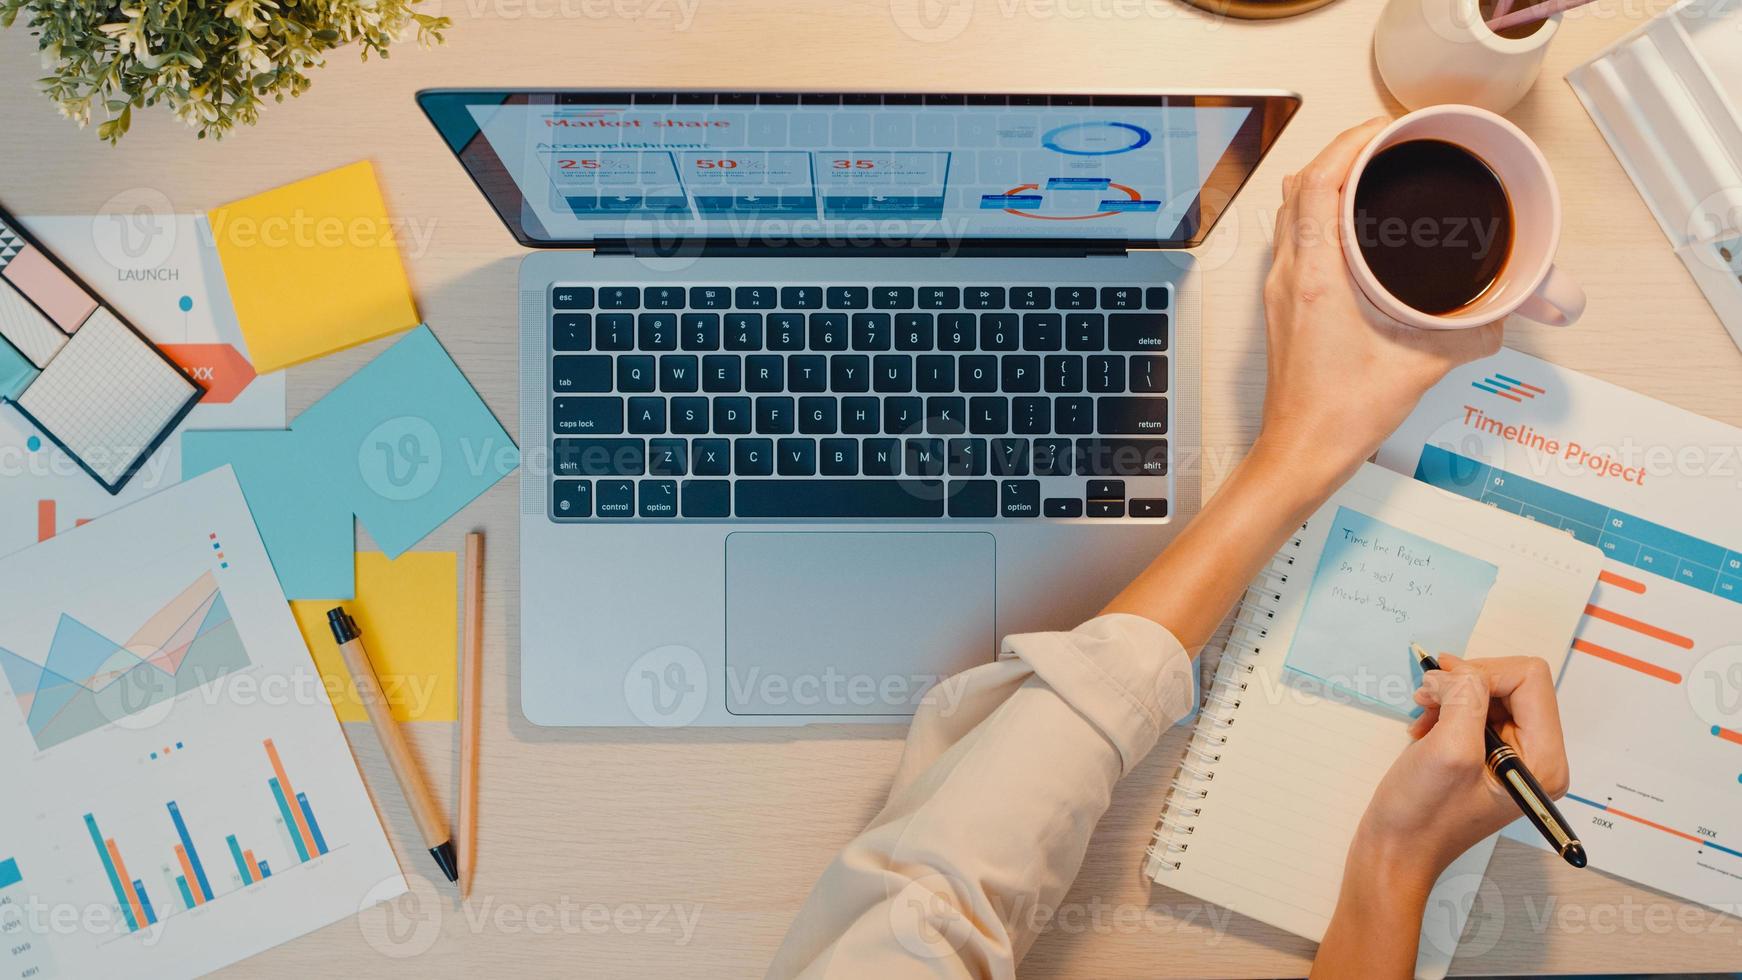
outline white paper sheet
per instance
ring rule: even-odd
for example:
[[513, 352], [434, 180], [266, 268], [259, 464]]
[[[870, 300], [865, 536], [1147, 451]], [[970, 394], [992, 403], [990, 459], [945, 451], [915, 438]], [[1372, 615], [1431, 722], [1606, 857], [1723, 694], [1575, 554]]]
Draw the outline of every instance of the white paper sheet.
[[404, 892], [404, 879], [230, 470], [200, 476], [0, 563], [0, 783], [5, 789], [0, 825], [0, 974], [34, 979], [192, 977], [221, 968]]
[[[1560, 806], [1586, 845], [1592, 867], [1734, 914], [1742, 913], [1742, 474], [1742, 431], [1512, 350], [1493, 357], [1453, 370], [1378, 453], [1380, 464], [1558, 528], [1603, 548], [1605, 563], [1558, 686], [1572, 775], [1571, 792]], [[1507, 835], [1540, 847], [1540, 837], [1521, 821]]]

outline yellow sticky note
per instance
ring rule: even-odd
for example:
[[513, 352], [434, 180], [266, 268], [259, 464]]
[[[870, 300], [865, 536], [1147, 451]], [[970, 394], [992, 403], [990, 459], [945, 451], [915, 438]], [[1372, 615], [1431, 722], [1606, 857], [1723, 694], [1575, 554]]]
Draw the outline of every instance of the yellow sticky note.
[[329, 600], [292, 601], [290, 606], [342, 722], [369, 720], [327, 624], [327, 611], [341, 603], [358, 624], [364, 644], [396, 718], [401, 721], [457, 721], [457, 558], [454, 552], [407, 552], [391, 562], [381, 553], [356, 554], [355, 599], [341, 602]]
[[420, 322], [397, 244], [396, 227], [389, 216], [372, 164], [364, 160], [218, 208], [207, 215], [252, 365], [258, 373], [270, 372], [416, 326]]

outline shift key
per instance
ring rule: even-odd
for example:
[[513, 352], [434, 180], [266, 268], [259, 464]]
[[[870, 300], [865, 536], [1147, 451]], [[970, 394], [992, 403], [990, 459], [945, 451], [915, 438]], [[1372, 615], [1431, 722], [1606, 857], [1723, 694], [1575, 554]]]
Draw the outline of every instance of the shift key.
[[1164, 435], [1168, 428], [1168, 400], [1163, 397], [1109, 397], [1096, 399], [1097, 431], [1102, 434], [1127, 435]]
[[1116, 313], [1109, 315], [1107, 329], [1108, 349], [1113, 351], [1130, 352], [1166, 351], [1168, 347], [1168, 315], [1164, 313]]
[[637, 438], [558, 438], [553, 441], [552, 466], [555, 475], [564, 477], [587, 476], [643, 476], [647, 469], [645, 440]]

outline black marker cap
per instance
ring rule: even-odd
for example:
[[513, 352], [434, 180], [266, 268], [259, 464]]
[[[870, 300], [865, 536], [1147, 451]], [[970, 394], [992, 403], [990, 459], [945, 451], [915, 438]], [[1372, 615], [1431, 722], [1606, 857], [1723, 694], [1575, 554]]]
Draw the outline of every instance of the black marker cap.
[[328, 612], [328, 621], [336, 642], [341, 645], [358, 638], [360, 633], [353, 618], [348, 615], [342, 607], [335, 607]]
[[449, 841], [430, 849], [431, 854], [444, 874], [450, 882], [458, 882], [457, 856], [455, 846]]

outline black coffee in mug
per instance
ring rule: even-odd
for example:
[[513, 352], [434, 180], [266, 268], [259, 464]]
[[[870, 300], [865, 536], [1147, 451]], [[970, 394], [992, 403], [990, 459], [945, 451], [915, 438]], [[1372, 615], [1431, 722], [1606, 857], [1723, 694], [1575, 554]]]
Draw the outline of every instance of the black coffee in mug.
[[1435, 139], [1418, 139], [1399, 143], [1376, 153], [1363, 170], [1355, 190], [1354, 215], [1357, 243], [1362, 258], [1384, 288], [1408, 306], [1430, 315], [1448, 315], [1478, 300], [1498, 280], [1511, 251], [1513, 236], [1512, 207], [1500, 179], [1481, 158], [1452, 143]]

